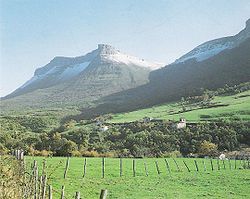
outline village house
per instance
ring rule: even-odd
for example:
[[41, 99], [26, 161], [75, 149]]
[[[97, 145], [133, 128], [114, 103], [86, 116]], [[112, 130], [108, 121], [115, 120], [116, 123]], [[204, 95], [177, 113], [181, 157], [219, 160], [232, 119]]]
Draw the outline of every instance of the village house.
[[176, 127], [177, 129], [186, 128], [186, 119], [184, 118], [180, 118], [179, 122], [176, 124]]
[[103, 124], [100, 128], [101, 131], [104, 132], [108, 130], [110, 128], [108, 126], [104, 125]]
[[152, 118], [148, 117], [144, 117], [143, 120], [144, 124], [145, 123], [151, 122]]

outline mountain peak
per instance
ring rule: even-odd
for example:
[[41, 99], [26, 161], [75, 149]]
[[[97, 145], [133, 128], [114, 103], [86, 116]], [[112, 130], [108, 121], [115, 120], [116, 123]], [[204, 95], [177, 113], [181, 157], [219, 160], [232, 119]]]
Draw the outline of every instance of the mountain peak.
[[[148, 62], [142, 59], [122, 53], [110, 45], [106, 44], [98, 44], [98, 48], [82, 56], [74, 57], [69, 57], [57, 56], [52, 59], [48, 64], [35, 70], [34, 76], [20, 87], [8, 96], [9, 98], [33, 91], [39, 89], [43, 89], [47, 88], [61, 84], [66, 84], [71, 81], [80, 78], [80, 74], [89, 75], [91, 70], [85, 70], [91, 66], [94, 72], [98, 67], [101, 71], [104, 65], [111, 66], [112, 70], [109, 74], [113, 73], [116, 74], [116, 69], [112, 66], [123, 67], [125, 72], [129, 67], [129, 70], [139, 71], [143, 73], [149, 73], [150, 70], [158, 68], [164, 65], [160, 63]], [[143, 79], [143, 83], [145, 83], [147, 79], [139, 78], [140, 74], [135, 79], [139, 82]], [[130, 86], [126, 87], [126, 85], [122, 86], [130, 89]], [[129, 78], [131, 76], [125, 76], [125, 78]], [[84, 81], [83, 79], [78, 81]], [[130, 74], [129, 72], [126, 74]]]
[[164, 65], [163, 63], [158, 63], [145, 61], [145, 60], [140, 58], [123, 53], [116, 49], [110, 45], [106, 44], [98, 44], [98, 49], [97, 49], [102, 60], [102, 61], [106, 61], [116, 63], [122, 63], [128, 65], [134, 65], [151, 69], [155, 69], [160, 67]]
[[119, 52], [119, 51], [115, 49], [115, 48], [110, 45], [106, 44], [98, 44], [98, 49], [100, 53], [101, 54], [105, 54], [109, 55], [110, 54], [114, 54], [118, 52]]
[[249, 29], [250, 29], [250, 17], [246, 22], [246, 28]]

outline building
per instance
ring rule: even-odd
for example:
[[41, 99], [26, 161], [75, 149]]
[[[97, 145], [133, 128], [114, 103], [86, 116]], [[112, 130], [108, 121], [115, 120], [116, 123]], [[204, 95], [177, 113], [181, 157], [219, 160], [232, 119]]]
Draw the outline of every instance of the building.
[[144, 117], [143, 120], [144, 123], [148, 123], [151, 122], [152, 118], [148, 117]]
[[110, 128], [108, 126], [104, 125], [103, 124], [100, 128], [101, 131], [104, 132], [108, 130]]
[[186, 119], [184, 118], [180, 118], [179, 122], [176, 124], [176, 127], [177, 129], [186, 128]]

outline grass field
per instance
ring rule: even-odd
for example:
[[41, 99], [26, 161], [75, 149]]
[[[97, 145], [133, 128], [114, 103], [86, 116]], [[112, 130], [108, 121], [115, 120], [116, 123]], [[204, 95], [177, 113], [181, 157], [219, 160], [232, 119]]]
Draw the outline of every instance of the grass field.
[[[99, 198], [100, 189], [108, 189], [108, 199], [139, 199], [141, 198], [146, 199], [177, 198], [181, 199], [190, 198], [223, 198], [227, 199], [232, 198], [250, 198], [250, 169], [242, 169], [243, 162], [237, 161], [236, 164], [237, 169], [235, 169], [235, 161], [231, 160], [231, 170], [229, 166], [229, 161], [225, 161], [225, 169], [222, 161], [220, 161], [220, 170], [218, 170], [217, 160], [213, 160], [214, 172], [211, 168], [211, 164], [209, 159], [197, 159], [199, 171], [197, 172], [193, 159], [176, 158], [177, 163], [180, 168], [179, 172], [172, 158], [167, 159], [169, 163], [171, 173], [167, 170], [165, 162], [163, 158], [159, 158], [135, 159], [136, 176], [133, 178], [132, 159], [123, 159], [123, 177], [119, 176], [120, 172], [119, 165], [121, 160], [113, 158], [105, 158], [105, 177], [102, 178], [102, 158], [87, 158], [86, 176], [83, 179], [83, 168], [84, 158], [70, 158], [69, 168], [66, 179], [63, 178], [64, 171], [67, 158], [58, 157], [46, 158], [47, 174], [49, 176], [48, 183], [53, 186], [53, 198], [60, 198], [61, 185], [65, 185], [65, 194], [66, 198], [74, 198], [75, 192], [80, 190], [81, 198], [92, 199]], [[26, 157], [26, 166], [29, 168], [34, 159], [37, 160], [41, 173], [43, 158], [39, 157]], [[147, 162], [148, 173], [148, 177], [145, 173], [144, 162]], [[186, 162], [191, 171], [189, 173], [182, 160]], [[159, 166], [160, 174], [157, 171], [155, 161], [157, 161]], [[206, 171], [204, 169], [203, 160], [205, 161]]]
[[246, 91], [236, 95], [226, 96], [216, 96], [212, 101], [217, 107], [199, 109], [191, 105], [190, 106], [193, 110], [182, 113], [177, 113], [182, 109], [180, 103], [170, 103], [162, 105], [136, 111], [125, 113], [115, 114], [113, 118], [110, 122], [113, 123], [128, 122], [142, 119], [144, 117], [149, 117], [161, 119], [179, 120], [180, 117], [185, 117], [189, 121], [193, 121], [210, 120], [222, 118], [236, 117], [240, 118], [244, 120], [250, 120], [250, 91]]

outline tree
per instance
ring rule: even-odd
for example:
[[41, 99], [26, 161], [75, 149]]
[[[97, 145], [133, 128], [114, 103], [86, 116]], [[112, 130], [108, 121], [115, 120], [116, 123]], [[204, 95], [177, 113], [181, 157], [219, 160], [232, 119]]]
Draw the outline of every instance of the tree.
[[182, 96], [181, 101], [182, 112], [185, 112], [186, 111], [185, 102], [185, 98], [183, 97]]
[[215, 144], [211, 142], [204, 140], [200, 145], [200, 147], [198, 151], [200, 155], [205, 156], [212, 156], [216, 155], [218, 146]]

